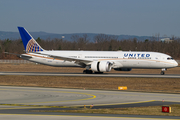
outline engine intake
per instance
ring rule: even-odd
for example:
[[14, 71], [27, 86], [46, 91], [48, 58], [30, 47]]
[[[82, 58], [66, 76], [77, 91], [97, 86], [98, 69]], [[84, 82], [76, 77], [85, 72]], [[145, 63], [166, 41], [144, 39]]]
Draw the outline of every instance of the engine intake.
[[111, 71], [111, 63], [108, 61], [99, 61], [101, 62], [97, 61], [93, 61], [95, 62], [92, 62], [91, 66], [91, 70], [92, 70], [96, 72], [107, 72]]

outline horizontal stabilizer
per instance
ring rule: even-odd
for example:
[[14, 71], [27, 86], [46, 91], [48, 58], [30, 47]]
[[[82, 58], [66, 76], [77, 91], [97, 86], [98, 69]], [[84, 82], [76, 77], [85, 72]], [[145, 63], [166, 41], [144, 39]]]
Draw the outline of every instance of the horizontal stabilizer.
[[5, 52], [3, 53], [8, 54], [17, 55], [15, 56], [20, 57], [22, 55], [20, 54], [13, 53]]

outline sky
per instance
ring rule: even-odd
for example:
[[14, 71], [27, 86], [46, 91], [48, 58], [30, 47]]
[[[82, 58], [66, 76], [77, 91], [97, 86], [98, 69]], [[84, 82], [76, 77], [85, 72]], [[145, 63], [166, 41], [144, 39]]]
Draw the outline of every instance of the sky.
[[130, 35], [147, 36], [151, 36], [159, 34], [161, 36], [166, 36], [170, 37], [173, 35], [180, 37], [180, 0], [0, 0], [0, 31], [7, 31], [18, 32], [17, 26], [25, 27], [28, 31], [33, 32], [37, 32], [42, 31], [50, 33], [56, 33], [60, 34], [71, 33], [99, 33], [117, 35]]

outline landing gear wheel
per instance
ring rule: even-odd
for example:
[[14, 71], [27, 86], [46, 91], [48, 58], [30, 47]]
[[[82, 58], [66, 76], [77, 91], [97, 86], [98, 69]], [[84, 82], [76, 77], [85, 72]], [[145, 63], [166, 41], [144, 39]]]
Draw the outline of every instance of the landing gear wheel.
[[92, 74], [94, 72], [92, 70], [88, 70], [88, 74]]
[[166, 73], [163, 71], [161, 71], [161, 75], [164, 75]]
[[103, 72], [93, 72], [96, 74], [103, 74]]
[[85, 70], [84, 69], [83, 74], [92, 74], [94, 72], [91, 70]]
[[85, 71], [84, 69], [83, 74], [86, 74], [86, 70]]

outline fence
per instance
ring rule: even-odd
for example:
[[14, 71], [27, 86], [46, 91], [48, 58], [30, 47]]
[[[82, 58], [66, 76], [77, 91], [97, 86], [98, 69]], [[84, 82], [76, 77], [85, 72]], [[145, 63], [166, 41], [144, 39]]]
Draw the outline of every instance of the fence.
[[0, 63], [16, 63], [23, 64], [27, 64], [34, 63], [26, 60], [0, 60]]

